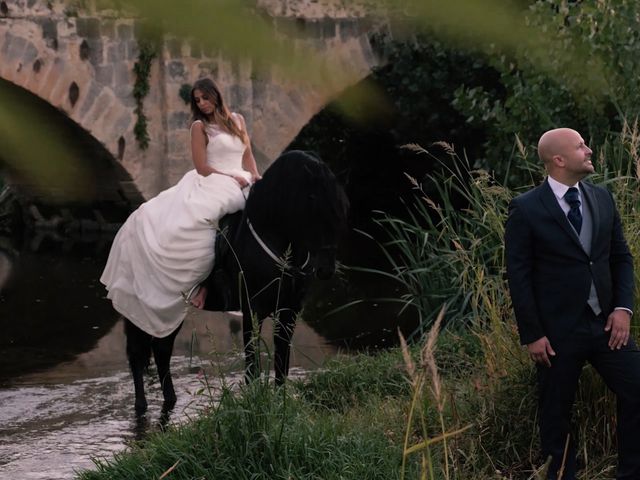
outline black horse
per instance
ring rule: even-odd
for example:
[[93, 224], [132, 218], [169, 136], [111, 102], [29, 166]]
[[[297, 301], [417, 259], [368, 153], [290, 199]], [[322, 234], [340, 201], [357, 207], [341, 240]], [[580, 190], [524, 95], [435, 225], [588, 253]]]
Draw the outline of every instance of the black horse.
[[[252, 186], [244, 211], [226, 218], [216, 240], [216, 263], [211, 274], [203, 284], [208, 293], [205, 309], [216, 311], [242, 310], [247, 381], [259, 374], [259, 360], [256, 354], [256, 336], [264, 319], [271, 314], [274, 318], [274, 355], [276, 384], [281, 384], [288, 375], [290, 344], [298, 314], [313, 276], [327, 280], [335, 273], [336, 251], [339, 238], [346, 226], [348, 202], [344, 193], [330, 169], [314, 155], [301, 151], [291, 151], [280, 156], [266, 171], [262, 179]], [[152, 338], [127, 321], [127, 351], [134, 379], [136, 395], [136, 411], [141, 412], [147, 409], [142, 376], [152, 350], [163, 390], [165, 411], [173, 407], [176, 399], [169, 369], [169, 362], [178, 329], [164, 339]]]

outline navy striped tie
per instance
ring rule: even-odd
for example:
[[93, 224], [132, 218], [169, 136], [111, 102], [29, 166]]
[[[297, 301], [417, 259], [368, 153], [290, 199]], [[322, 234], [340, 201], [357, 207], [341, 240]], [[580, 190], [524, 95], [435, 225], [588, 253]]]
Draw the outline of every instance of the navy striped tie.
[[578, 189], [575, 187], [570, 187], [564, 196], [564, 198], [569, 205], [570, 209], [567, 215], [568, 219], [575, 229], [578, 234], [580, 234], [582, 223], [582, 215], [580, 211], [580, 207], [581, 203], [579, 197]]

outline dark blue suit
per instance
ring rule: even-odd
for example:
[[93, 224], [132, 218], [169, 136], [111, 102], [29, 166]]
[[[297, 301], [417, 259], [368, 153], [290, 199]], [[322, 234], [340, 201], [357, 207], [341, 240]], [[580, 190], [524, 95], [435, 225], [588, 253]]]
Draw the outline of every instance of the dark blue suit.
[[[620, 219], [611, 194], [607, 190], [585, 182], [580, 184], [584, 208], [588, 208], [592, 219], [591, 245], [590, 254], [584, 250], [576, 233], [568, 221], [547, 181], [517, 198], [511, 202], [505, 233], [507, 273], [512, 301], [522, 344], [529, 344], [546, 335], [555, 351], [551, 368], [538, 365], [538, 378], [540, 393], [540, 429], [543, 454], [554, 457], [548, 478], [553, 479], [562, 460], [578, 378], [585, 361], [592, 363], [618, 398], [619, 479], [640, 479], [640, 352], [632, 340], [620, 350], [612, 351], [608, 348], [609, 333], [604, 331], [606, 317], [617, 307], [633, 309], [634, 278], [632, 258], [623, 235]], [[587, 303], [592, 282], [595, 286], [602, 313], [596, 317]], [[563, 479], [575, 479], [575, 455], [569, 451]]]

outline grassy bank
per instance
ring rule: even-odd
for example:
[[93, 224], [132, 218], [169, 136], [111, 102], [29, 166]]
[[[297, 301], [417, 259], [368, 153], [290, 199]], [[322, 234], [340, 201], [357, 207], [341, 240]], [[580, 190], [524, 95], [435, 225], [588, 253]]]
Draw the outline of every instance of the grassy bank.
[[[426, 355], [427, 343], [403, 351], [399, 348], [378, 354], [342, 358], [331, 361], [325, 370], [278, 389], [262, 381], [235, 391], [224, 390], [219, 401], [190, 423], [153, 435], [110, 460], [98, 462], [95, 470], [79, 474], [81, 480], [126, 479], [398, 479], [406, 478], [497, 479], [537, 478], [533, 472], [543, 463], [536, 457], [537, 444], [534, 371], [518, 345], [514, 331], [506, 326], [461, 336], [452, 332], [441, 333], [432, 350], [433, 360]], [[593, 480], [611, 478], [613, 454], [610, 435], [611, 417], [602, 412], [613, 412], [614, 404], [595, 374], [588, 372], [582, 382], [576, 413], [580, 442], [589, 454], [586, 477]]]
[[[332, 360], [325, 369], [279, 389], [262, 381], [235, 391], [224, 390], [219, 401], [192, 422], [155, 435], [107, 461], [98, 462], [95, 470], [79, 474], [81, 480], [126, 479], [396, 479], [409, 478], [448, 479], [513, 479], [538, 478], [534, 471], [544, 463], [537, 456], [537, 442], [534, 370], [518, 344], [514, 329], [507, 325], [497, 325], [489, 329], [459, 334], [448, 330], [440, 334], [429, 352], [428, 341], [403, 351], [401, 347], [374, 355], [362, 355]], [[612, 419], [615, 403], [593, 371], [587, 370], [582, 380], [576, 408], [576, 433], [588, 466], [583, 477], [596, 480], [612, 478], [613, 464]]]
[[189, 424], [171, 428], [163, 434], [158, 434], [105, 462], [98, 462], [96, 470], [83, 473], [78, 477], [85, 480], [108, 479], [140, 479], [161, 478], [164, 473], [171, 470], [165, 478], [178, 479], [386, 479], [399, 478], [402, 455], [401, 440], [405, 421], [408, 385], [403, 376], [398, 354], [386, 354], [376, 357], [363, 356], [333, 363], [327, 372], [314, 374], [305, 384], [292, 382], [282, 389], [262, 381], [242, 387], [238, 391], [224, 390], [218, 402], [212, 402], [209, 410]]

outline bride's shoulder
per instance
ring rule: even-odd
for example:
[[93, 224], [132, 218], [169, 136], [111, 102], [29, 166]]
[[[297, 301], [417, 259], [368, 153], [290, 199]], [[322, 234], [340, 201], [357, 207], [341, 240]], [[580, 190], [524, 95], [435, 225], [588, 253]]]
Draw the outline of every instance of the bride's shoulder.
[[231, 112], [231, 116], [235, 122], [241, 130], [244, 130], [245, 122], [245, 120], [241, 113], [235, 112]]
[[204, 131], [206, 127], [206, 123], [199, 119], [197, 119], [193, 121], [190, 127], [191, 132], [192, 131], [195, 129]]
[[192, 122], [190, 129], [190, 134], [191, 138], [198, 138], [205, 137], [205, 141], [208, 139], [207, 124], [199, 119]]

